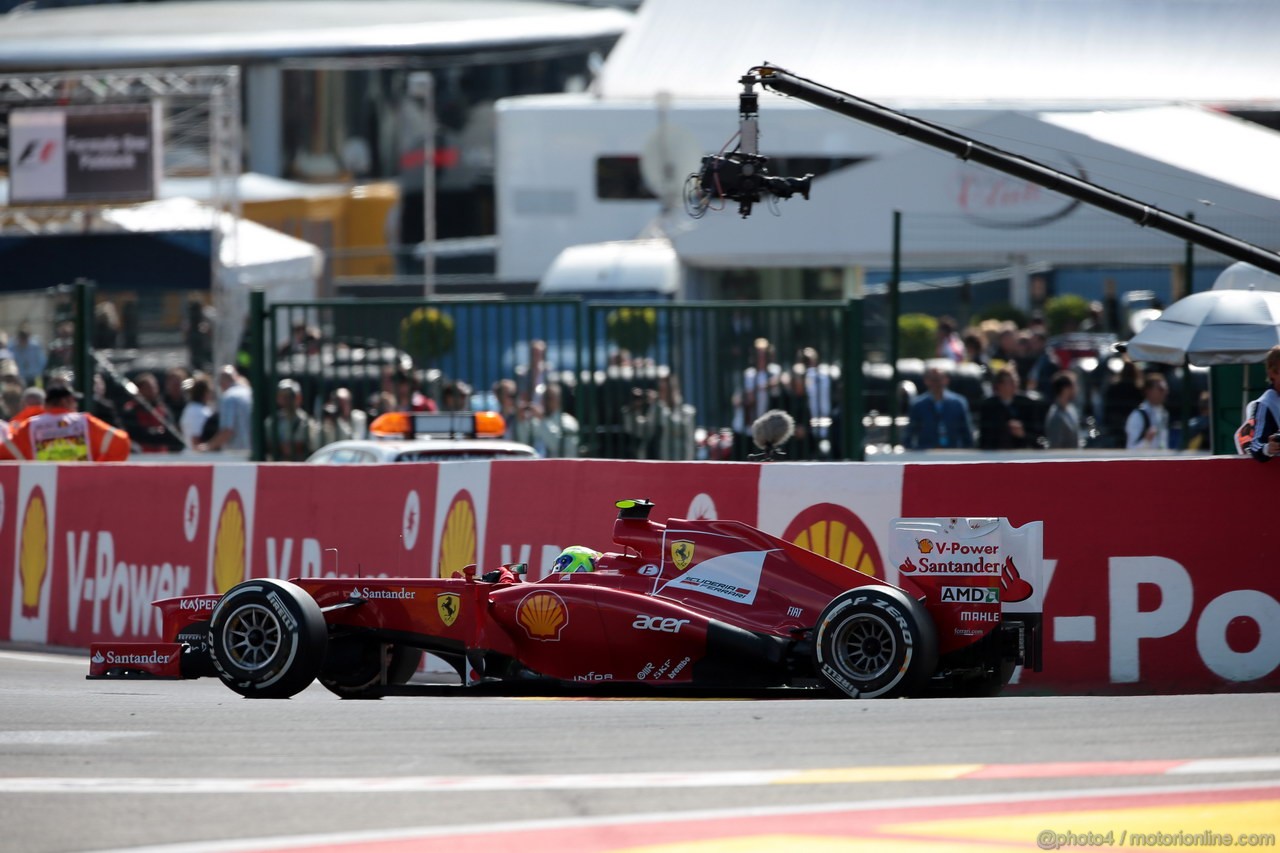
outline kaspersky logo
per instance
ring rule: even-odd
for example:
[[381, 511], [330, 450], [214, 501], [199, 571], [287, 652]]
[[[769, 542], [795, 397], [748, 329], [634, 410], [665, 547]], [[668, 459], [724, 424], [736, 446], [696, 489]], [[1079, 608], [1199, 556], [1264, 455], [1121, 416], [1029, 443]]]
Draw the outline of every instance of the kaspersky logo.
[[22, 617], [34, 619], [38, 614], [43, 583], [48, 570], [48, 548], [49, 538], [47, 506], [42, 489], [37, 486], [31, 489], [27, 502], [20, 534], [19, 568], [22, 590]]
[[799, 546], [867, 575], [884, 579], [884, 564], [875, 541], [867, 527], [857, 515], [845, 507], [830, 503], [821, 503], [808, 507], [794, 518], [783, 534], [783, 538]]
[[217, 593], [224, 594], [236, 584], [245, 579], [247, 546], [246, 523], [244, 504], [239, 492], [234, 488], [227, 492], [216, 525], [214, 537], [213, 562], [214, 585]]
[[451, 578], [456, 573], [461, 573], [464, 567], [476, 563], [478, 533], [474, 503], [469, 491], [463, 489], [456, 494], [447, 513], [442, 532], [438, 564], [440, 578]]
[[47, 163], [52, 160], [57, 149], [57, 141], [53, 139], [44, 139], [36, 138], [28, 141], [16, 161], [17, 167], [34, 163]]

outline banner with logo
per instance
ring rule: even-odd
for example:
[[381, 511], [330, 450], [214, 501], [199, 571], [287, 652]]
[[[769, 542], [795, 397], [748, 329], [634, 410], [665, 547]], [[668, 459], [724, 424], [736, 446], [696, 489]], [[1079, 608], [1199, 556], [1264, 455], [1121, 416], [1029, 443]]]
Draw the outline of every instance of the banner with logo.
[[485, 570], [507, 562], [529, 562], [531, 577], [540, 577], [563, 547], [575, 544], [608, 550], [617, 499], [636, 496], [654, 501], [653, 518], [729, 518], [742, 520], [864, 572], [895, 580], [889, 527], [893, 518], [1006, 517], [1014, 527], [1042, 521], [1045, 672], [1018, 674], [1018, 690], [1152, 692], [1280, 688], [1280, 573], [1274, 568], [1280, 528], [1236, 512], [1272, 490], [1274, 467], [1237, 459], [945, 464], [664, 463], [569, 460], [356, 466], [218, 464], [197, 466], [9, 464], [0, 471], [0, 640], [84, 647], [95, 641], [160, 639], [153, 598], [224, 591], [246, 577], [450, 575], [473, 563]]
[[[307, 466], [273, 465], [257, 467], [254, 528], [250, 549], [253, 561], [246, 567], [246, 576], [261, 577], [433, 577], [433, 532], [429, 522], [436, 500], [436, 480], [445, 478], [441, 466], [415, 464], [369, 468], [362, 466]], [[444, 467], [466, 470], [464, 477], [482, 485], [487, 478], [487, 462]], [[220, 582], [214, 591], [225, 592]]]
[[107, 105], [12, 108], [9, 114], [9, 156], [10, 204], [92, 201], [133, 201], [154, 199], [162, 161], [157, 108], [151, 104], [111, 104]]
[[513, 562], [528, 562], [530, 578], [545, 576], [556, 556], [567, 546], [580, 545], [603, 551], [610, 549], [617, 499], [640, 498], [654, 502], [651, 519], [664, 523], [668, 518], [729, 518], [755, 524], [760, 466], [748, 463], [706, 463], [618, 462], [598, 460], [547, 460], [528, 466], [512, 464], [494, 465], [489, 502], [491, 521], [484, 562], [490, 566]]
[[893, 582], [896, 578], [896, 567], [886, 564], [891, 521], [900, 514], [903, 467], [898, 465], [790, 465], [773, 463], [760, 468], [760, 501], [758, 526], [766, 532], [776, 535], [870, 575]]
[[210, 466], [183, 466], [168, 471], [136, 469], [125, 476], [111, 466], [38, 466], [58, 475], [56, 513], [51, 515], [53, 540], [48, 633], [51, 644], [83, 646], [85, 639], [106, 640], [160, 637], [159, 612], [150, 601], [205, 592], [205, 561], [210, 525], [202, 510], [206, 509], [212, 472]]
[[1020, 684], [1052, 690], [1152, 690], [1160, 692], [1280, 688], [1280, 527], [1251, 515], [1266, 506], [1258, 498], [1275, 492], [1276, 467], [1236, 458], [1086, 462], [1030, 462], [951, 465], [906, 465], [901, 514], [913, 517], [958, 515], [1007, 517], [1015, 526], [1042, 520], [1048, 585], [1045, 598], [1044, 673], [1023, 673]]
[[17, 532], [19, 513], [17, 493], [20, 465], [0, 466], [0, 567], [5, 567], [0, 570], [0, 639], [10, 639], [12, 618], [15, 602], [21, 602], [24, 591], [19, 572], [12, 569], [18, 565], [16, 548], [18, 539]]

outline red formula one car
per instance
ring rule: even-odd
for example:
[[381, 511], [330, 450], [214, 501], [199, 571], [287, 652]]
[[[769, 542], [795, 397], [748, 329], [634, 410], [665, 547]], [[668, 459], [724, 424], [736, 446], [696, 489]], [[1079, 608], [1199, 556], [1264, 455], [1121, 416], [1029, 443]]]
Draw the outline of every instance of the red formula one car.
[[838, 695], [869, 698], [945, 690], [990, 694], [1005, 686], [1015, 666], [1040, 664], [1040, 605], [1033, 584], [1039, 569], [1039, 538], [1021, 574], [999, 536], [1019, 532], [1000, 519], [899, 520], [893, 541], [904, 543], [898, 585], [887, 583], [741, 522], [722, 520], [649, 520], [651, 502], [620, 500], [612, 537], [618, 549], [599, 558], [594, 572], [556, 573], [536, 582], [526, 582], [521, 565], [478, 574], [473, 566], [455, 578], [248, 580], [222, 594], [159, 600], [166, 643], [94, 644], [89, 678], [216, 676], [244, 697], [289, 698], [316, 680], [341, 697], [374, 698], [396, 690], [414, 674], [424, 651], [451, 663], [465, 684], [542, 679], [561, 684], [635, 684], [663, 688], [821, 687]]

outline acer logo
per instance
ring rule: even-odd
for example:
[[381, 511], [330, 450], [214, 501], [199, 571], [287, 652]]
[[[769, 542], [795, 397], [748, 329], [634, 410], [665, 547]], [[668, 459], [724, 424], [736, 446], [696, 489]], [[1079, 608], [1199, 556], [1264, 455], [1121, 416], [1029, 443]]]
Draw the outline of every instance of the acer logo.
[[685, 619], [666, 618], [637, 614], [632, 626], [636, 630], [646, 630], [678, 634], [682, 626], [688, 624], [691, 620]]

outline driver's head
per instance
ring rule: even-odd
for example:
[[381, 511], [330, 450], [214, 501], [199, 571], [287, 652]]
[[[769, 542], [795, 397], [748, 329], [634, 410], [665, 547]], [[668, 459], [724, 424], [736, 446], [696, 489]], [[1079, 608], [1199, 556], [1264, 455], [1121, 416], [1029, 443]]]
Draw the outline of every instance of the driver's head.
[[599, 558], [603, 556], [600, 552], [583, 546], [571, 546], [564, 549], [553, 563], [552, 571], [560, 573], [589, 572], [595, 571]]

